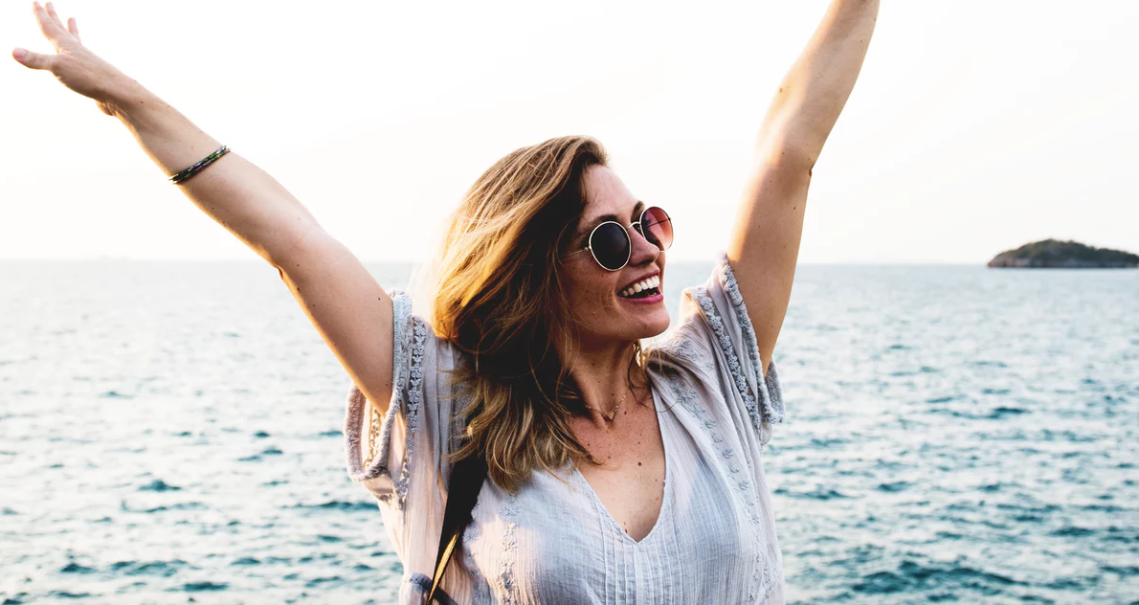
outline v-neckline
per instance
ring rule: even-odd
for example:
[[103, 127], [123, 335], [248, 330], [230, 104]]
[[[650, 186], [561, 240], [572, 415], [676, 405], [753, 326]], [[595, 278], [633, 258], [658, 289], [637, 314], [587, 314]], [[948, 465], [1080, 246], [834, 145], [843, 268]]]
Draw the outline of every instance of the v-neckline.
[[653, 399], [654, 410], [657, 415], [658, 427], [665, 459], [665, 477], [662, 492], [662, 502], [656, 519], [650, 531], [639, 541], [635, 540], [628, 534], [621, 527], [576, 465], [574, 465], [573, 473], [608, 522], [622, 538], [634, 546], [640, 546], [654, 538], [665, 519], [666, 513], [671, 510], [670, 481], [672, 473], [667, 433], [663, 425], [662, 414], [662, 409], [657, 400], [655, 389], [650, 388], [650, 393]]

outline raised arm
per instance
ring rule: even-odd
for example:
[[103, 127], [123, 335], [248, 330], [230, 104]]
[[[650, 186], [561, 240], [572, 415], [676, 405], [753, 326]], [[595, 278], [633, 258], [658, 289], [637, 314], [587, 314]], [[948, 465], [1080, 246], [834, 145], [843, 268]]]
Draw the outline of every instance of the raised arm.
[[[383, 413], [388, 409], [391, 393], [393, 336], [391, 300], [354, 254], [323, 230], [309, 211], [270, 175], [232, 151], [177, 187], [197, 206], [276, 268], [314, 326], [369, 401]], [[55, 46], [55, 54], [38, 54], [15, 48], [13, 58], [29, 68], [49, 71], [71, 90], [95, 100], [100, 110], [119, 119], [164, 173], [175, 174], [218, 149], [221, 144], [165, 102], [83, 46], [74, 17], [64, 26], [50, 2], [45, 7], [36, 2], [32, 5], [42, 33]]]
[[765, 375], [787, 311], [801, 239], [807, 194], [813, 167], [857, 80], [877, 19], [879, 0], [833, 0], [822, 22], [782, 82], [768, 110], [756, 141], [754, 167], [746, 185], [726, 250], [755, 330]]

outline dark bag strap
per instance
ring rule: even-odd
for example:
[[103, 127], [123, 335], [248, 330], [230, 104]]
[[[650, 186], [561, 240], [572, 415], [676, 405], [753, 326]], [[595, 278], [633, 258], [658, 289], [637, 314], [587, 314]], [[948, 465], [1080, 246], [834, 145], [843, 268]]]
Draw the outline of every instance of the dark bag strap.
[[464, 530], [471, 520], [471, 514], [488, 471], [483, 455], [475, 455], [462, 459], [453, 465], [448, 485], [448, 497], [443, 522], [433, 580], [426, 602], [430, 605], [434, 601], [436, 591], [453, 554], [458, 547]]

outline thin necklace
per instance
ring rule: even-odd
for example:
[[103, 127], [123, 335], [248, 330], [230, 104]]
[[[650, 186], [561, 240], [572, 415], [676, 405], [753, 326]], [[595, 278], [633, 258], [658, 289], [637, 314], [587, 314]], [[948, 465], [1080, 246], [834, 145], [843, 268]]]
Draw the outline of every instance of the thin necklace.
[[592, 410], [597, 411], [605, 417], [607, 421], [612, 421], [617, 412], [626, 400], [629, 390], [627, 387], [624, 394], [619, 402], [610, 412], [606, 413], [598, 409], [591, 406], [587, 405], [585, 407]]

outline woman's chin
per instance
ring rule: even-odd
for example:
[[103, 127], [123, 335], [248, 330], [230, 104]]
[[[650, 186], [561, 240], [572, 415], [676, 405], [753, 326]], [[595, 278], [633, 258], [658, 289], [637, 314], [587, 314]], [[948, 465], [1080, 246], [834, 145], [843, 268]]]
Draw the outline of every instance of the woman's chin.
[[638, 339], [651, 338], [658, 336], [666, 332], [670, 324], [670, 318], [666, 309], [661, 305], [660, 311], [651, 313], [652, 316], [641, 318], [645, 320], [642, 324], [642, 329], [638, 330], [639, 334]]

